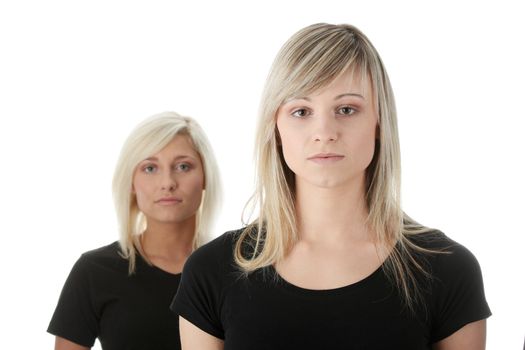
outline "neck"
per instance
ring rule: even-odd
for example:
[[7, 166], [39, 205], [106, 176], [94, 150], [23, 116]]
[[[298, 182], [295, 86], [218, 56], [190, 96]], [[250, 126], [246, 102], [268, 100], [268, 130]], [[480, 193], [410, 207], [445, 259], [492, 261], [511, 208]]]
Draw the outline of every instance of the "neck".
[[149, 257], [162, 257], [168, 259], [175, 259], [186, 258], [192, 252], [192, 244], [195, 232], [195, 216], [183, 222], [173, 223], [165, 223], [153, 221], [148, 221], [148, 226], [145, 232], [143, 233], [141, 242], [144, 253]]
[[297, 220], [299, 236], [302, 241], [331, 243], [370, 240], [370, 233], [366, 223], [368, 212], [365, 197], [364, 177], [356, 184], [335, 188], [323, 188], [302, 182], [296, 182], [296, 204]]

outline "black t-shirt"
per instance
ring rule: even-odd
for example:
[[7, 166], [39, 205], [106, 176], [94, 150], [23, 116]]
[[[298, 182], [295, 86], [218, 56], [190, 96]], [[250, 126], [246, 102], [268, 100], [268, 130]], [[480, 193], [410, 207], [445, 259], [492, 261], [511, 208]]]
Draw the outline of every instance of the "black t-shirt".
[[178, 292], [172, 304], [171, 309], [207, 333], [224, 340], [225, 350], [294, 349], [346, 349], [418, 349], [431, 349], [431, 344], [447, 337], [468, 323], [486, 318], [491, 314], [485, 299], [480, 267], [474, 256], [465, 248], [438, 232], [420, 235], [417, 239], [420, 246], [436, 249], [445, 248], [452, 254], [433, 254], [418, 258], [434, 277], [421, 287], [425, 301], [412, 312], [403, 307], [402, 300], [398, 292], [380, 268], [361, 281], [341, 288], [325, 290], [309, 290], [291, 284], [279, 277], [273, 267], [258, 270], [246, 277], [242, 276], [234, 263], [233, 250], [239, 231], [226, 233], [194, 252], [186, 262]]
[[128, 261], [119, 255], [120, 248], [117, 242], [107, 246], [82, 254], [74, 266], [64, 286], [55, 311], [49, 326], [48, 332], [87, 347], [93, 346], [95, 339], [98, 338], [104, 350], [131, 350], [136, 349], [161, 350], [166, 349], [175, 350], [180, 348], [178, 317], [169, 310], [170, 303], [177, 290], [181, 274], [171, 274], [148, 264], [138, 254], [136, 262], [136, 271], [132, 276], [128, 275]]

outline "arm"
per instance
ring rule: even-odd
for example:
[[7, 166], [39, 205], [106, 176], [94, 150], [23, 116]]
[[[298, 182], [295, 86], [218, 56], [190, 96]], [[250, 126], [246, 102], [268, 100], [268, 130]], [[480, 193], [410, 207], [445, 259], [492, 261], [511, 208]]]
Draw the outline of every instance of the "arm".
[[98, 323], [95, 309], [93, 308], [94, 302], [91, 297], [91, 288], [88, 265], [83, 254], [74, 265], [63, 287], [56, 307], [48, 327], [47, 331], [55, 336], [55, 350], [83, 350], [90, 349], [94, 343], [97, 336]]
[[485, 350], [486, 334], [486, 319], [467, 324], [446, 338], [439, 341], [433, 345], [432, 350]]
[[224, 350], [224, 342], [220, 339], [213, 336], [203, 331], [179, 315], [179, 324], [181, 343], [183, 350]]
[[56, 336], [55, 341], [55, 346], [54, 350], [88, 350], [91, 348], [83, 346], [82, 346], [66, 339], [58, 336]]

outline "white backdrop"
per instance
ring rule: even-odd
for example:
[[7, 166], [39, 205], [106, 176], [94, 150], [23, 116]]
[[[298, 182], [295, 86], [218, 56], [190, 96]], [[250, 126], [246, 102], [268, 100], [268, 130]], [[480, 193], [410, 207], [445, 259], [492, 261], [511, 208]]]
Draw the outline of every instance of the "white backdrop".
[[364, 31], [379, 50], [389, 72], [397, 98], [403, 158], [403, 205], [409, 214], [426, 225], [439, 228], [474, 252], [482, 266], [487, 297], [493, 313], [488, 323], [488, 349], [521, 349], [525, 330], [524, 311], [524, 166], [524, 43], [525, 23], [517, 1], [470, 2], [336, 1], [294, 1], [258, 4], [247, 1], [21, 1], [2, 1], [0, 7], [0, 213], [2, 220], [0, 266], [0, 312], [3, 349], [52, 349], [54, 338], [45, 332], [64, 281], [75, 260], [83, 252], [114, 241], [117, 237], [110, 187], [112, 173], [120, 147], [130, 130], [145, 117], [168, 109], [195, 117], [206, 129], [219, 161], [226, 196], [214, 235], [239, 226], [242, 208], [252, 191], [253, 179], [252, 146], [258, 101], [268, 69], [281, 44], [295, 31], [313, 22], [352, 23]]

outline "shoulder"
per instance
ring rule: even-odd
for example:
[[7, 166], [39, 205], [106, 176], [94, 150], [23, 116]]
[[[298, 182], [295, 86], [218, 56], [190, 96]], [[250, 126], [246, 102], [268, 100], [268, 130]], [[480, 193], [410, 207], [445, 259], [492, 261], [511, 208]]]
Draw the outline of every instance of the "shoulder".
[[239, 273], [234, 260], [234, 249], [239, 234], [242, 230], [228, 231], [194, 251], [187, 260], [184, 266], [179, 287], [170, 308], [176, 313], [206, 332], [219, 338], [224, 338], [223, 321], [221, 317], [225, 298], [229, 289], [236, 281]]
[[227, 232], [199, 248], [192, 253], [185, 263], [182, 273], [181, 282], [174, 303], [173, 308], [179, 310], [185, 307], [180, 305], [196, 305], [207, 304], [211, 299], [213, 305], [218, 306], [223, 295], [225, 289], [233, 284], [239, 275], [239, 271], [235, 264], [234, 257], [234, 251], [235, 243], [239, 230]]
[[430, 251], [424, 254], [427, 257], [427, 261], [430, 267], [433, 277], [442, 278], [448, 276], [460, 276], [465, 274], [469, 274], [473, 272], [479, 272], [480, 268], [477, 260], [473, 253], [463, 245], [453, 240], [439, 230], [434, 230], [429, 232], [415, 235], [408, 239], [417, 246]]
[[431, 333], [432, 343], [447, 337], [468, 323], [484, 319], [492, 314], [485, 298], [483, 280], [480, 266], [477, 259], [469, 249], [448, 237], [439, 231], [417, 235], [414, 241], [420, 247], [434, 251], [425, 254], [432, 283], [431, 292], [429, 296], [428, 304], [432, 313], [431, 324]]
[[418, 246], [426, 249], [435, 250], [441, 250], [449, 248], [454, 245], [459, 244], [451, 239], [441, 231], [433, 229], [423, 233], [411, 234], [407, 236], [408, 240]]
[[235, 246], [240, 230], [236, 230], [227, 232], [200, 247], [192, 253], [185, 263], [182, 273], [181, 284], [188, 286], [191, 285], [212, 285], [216, 287], [225, 286], [231, 285], [242, 273], [235, 262], [234, 255]]
[[[89, 347], [93, 346], [99, 327], [99, 322], [104, 300], [103, 295], [114, 295], [99, 292], [107, 289], [108, 284], [118, 282], [113, 271], [118, 271], [119, 275], [127, 276], [120, 271], [125, 271], [126, 261], [120, 257], [118, 241], [114, 243], [83, 253], [75, 263], [65, 283], [48, 329], [50, 333], [83, 345]], [[123, 264], [119, 261], [124, 261], [124, 270], [120, 267]], [[119, 266], [118, 270], [111, 266]]]
[[88, 259], [111, 258], [115, 257], [117, 254], [118, 256], [121, 251], [120, 246], [118, 241], [115, 241], [115, 242], [83, 253], [81, 257]]
[[184, 270], [188, 269], [203, 268], [212, 269], [217, 266], [216, 263], [221, 265], [234, 263], [234, 253], [235, 243], [239, 234], [243, 229], [237, 230], [229, 231], [221, 235], [200, 247], [193, 252], [188, 259], [185, 264]]
[[80, 256], [75, 265], [76, 269], [87, 271], [100, 268], [123, 269], [121, 268], [127, 269], [128, 262], [121, 254], [121, 250], [118, 241], [117, 241], [107, 245], [85, 252]]

